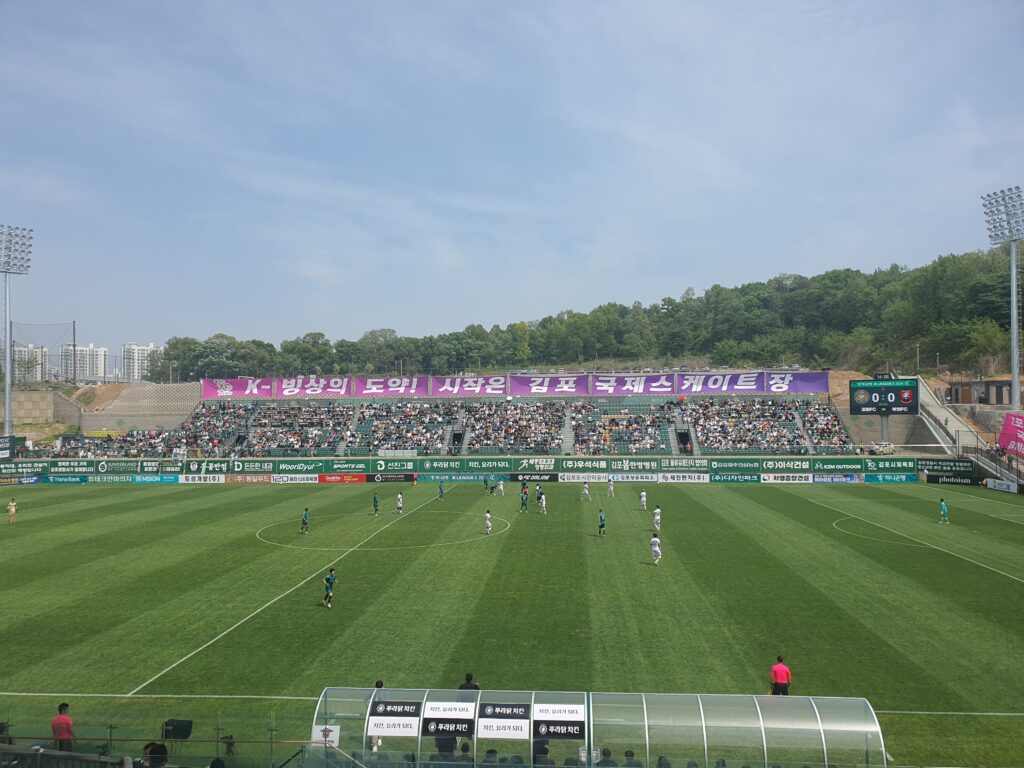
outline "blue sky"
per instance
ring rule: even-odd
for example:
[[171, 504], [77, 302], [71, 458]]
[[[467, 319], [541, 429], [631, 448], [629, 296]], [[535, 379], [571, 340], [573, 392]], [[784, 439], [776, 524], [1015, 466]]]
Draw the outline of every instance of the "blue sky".
[[78, 321], [79, 341], [109, 345], [224, 333], [276, 342], [312, 331], [350, 340], [381, 326], [414, 336], [539, 318], [566, 309], [585, 311], [608, 301], [649, 304], [685, 291], [847, 266], [869, 271], [895, 263], [917, 267], [941, 255], [987, 247], [979, 195], [1024, 181], [1024, 102], [1018, 76], [1024, 5], [1018, 2], [570, 2], [93, 2], [9, 0], [0, 4], [0, 221], [36, 229], [33, 273], [13, 283], [16, 322]]

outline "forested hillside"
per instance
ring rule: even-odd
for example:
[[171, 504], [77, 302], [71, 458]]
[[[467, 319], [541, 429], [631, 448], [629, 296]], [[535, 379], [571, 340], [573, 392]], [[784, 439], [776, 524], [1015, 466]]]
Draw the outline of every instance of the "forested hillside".
[[400, 336], [390, 329], [371, 330], [357, 340], [331, 340], [319, 331], [276, 345], [260, 340], [241, 341], [219, 333], [204, 341], [180, 336], [168, 340], [165, 352], [153, 361], [151, 378], [160, 381], [217, 377], [344, 373], [415, 374], [554, 366], [580, 367], [596, 360], [636, 361], [651, 365], [773, 366], [783, 364], [868, 370], [889, 363], [904, 371], [914, 371], [919, 357], [922, 370], [942, 365], [989, 374], [1007, 368], [1009, 340], [1009, 255], [1007, 249], [940, 257], [927, 266], [911, 270], [896, 266], [866, 274], [852, 269], [834, 270], [812, 277], [787, 274], [733, 288], [715, 285], [699, 296], [692, 288], [649, 306], [608, 303], [585, 313], [567, 309], [537, 321], [524, 320], [503, 327], [474, 324], [456, 332], [418, 338]]

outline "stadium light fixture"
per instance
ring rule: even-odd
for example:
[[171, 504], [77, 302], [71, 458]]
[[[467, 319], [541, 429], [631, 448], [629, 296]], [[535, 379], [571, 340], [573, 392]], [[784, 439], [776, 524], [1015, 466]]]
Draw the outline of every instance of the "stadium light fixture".
[[1011, 376], [1011, 408], [1020, 409], [1019, 366], [1019, 332], [1016, 242], [1024, 238], [1024, 196], [1020, 185], [982, 196], [983, 209], [989, 236], [990, 243], [994, 246], [1010, 245], [1010, 252]]
[[4, 276], [5, 310], [4, 336], [6, 340], [5, 347], [5, 364], [4, 369], [5, 377], [5, 435], [13, 437], [12, 387], [13, 377], [13, 341], [11, 329], [10, 275], [15, 274], [28, 275], [31, 264], [33, 229], [0, 224], [0, 271]]

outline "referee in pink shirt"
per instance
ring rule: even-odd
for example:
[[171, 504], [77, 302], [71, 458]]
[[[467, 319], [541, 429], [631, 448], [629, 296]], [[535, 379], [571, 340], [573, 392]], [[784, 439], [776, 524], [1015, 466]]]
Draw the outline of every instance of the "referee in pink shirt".
[[771, 695], [789, 695], [789, 689], [792, 682], [792, 674], [789, 668], [784, 664], [782, 656], [777, 656], [777, 662], [771, 669], [770, 681], [771, 687]]

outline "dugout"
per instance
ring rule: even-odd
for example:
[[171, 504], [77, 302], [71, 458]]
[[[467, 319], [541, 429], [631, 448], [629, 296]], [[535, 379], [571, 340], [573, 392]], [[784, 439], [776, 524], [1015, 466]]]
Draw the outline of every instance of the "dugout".
[[472, 690], [326, 688], [320, 696], [315, 712], [306, 757], [312, 766], [324, 765], [342, 768], [464, 768], [468, 765], [541, 765], [574, 768], [793, 768], [820, 766], [887, 766], [887, 757], [881, 730], [873, 709], [865, 699], [826, 697]]

